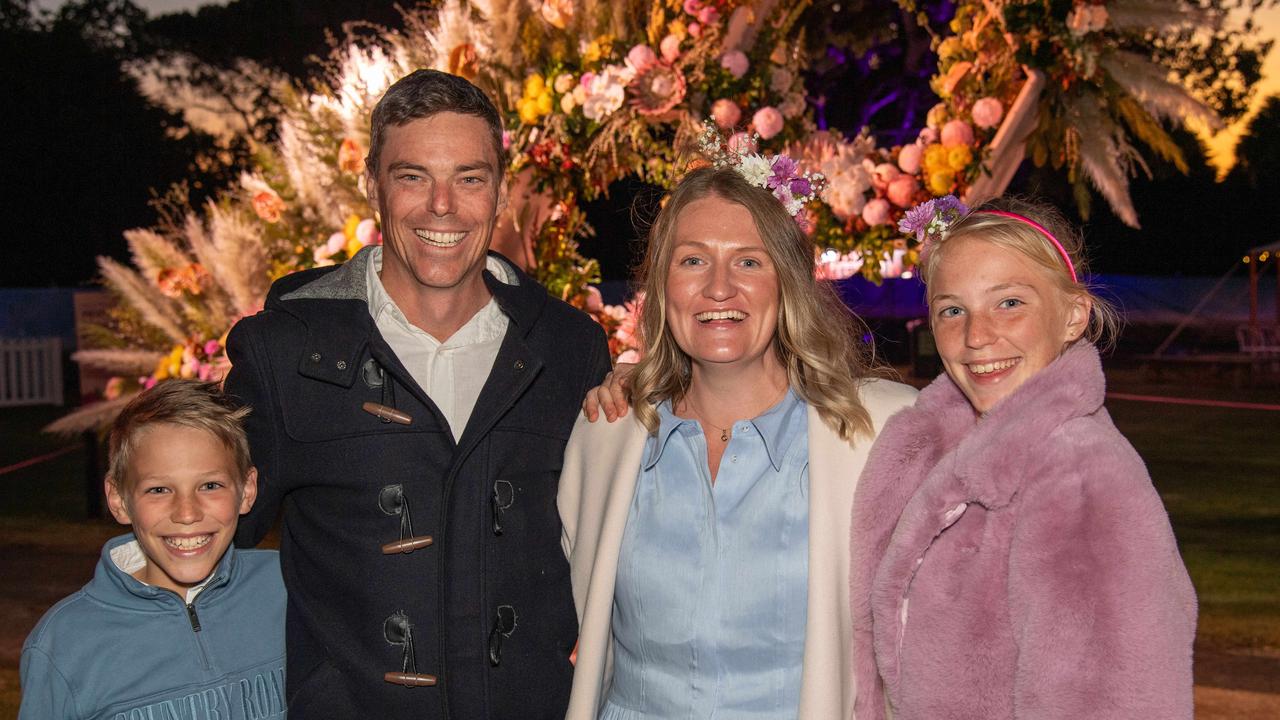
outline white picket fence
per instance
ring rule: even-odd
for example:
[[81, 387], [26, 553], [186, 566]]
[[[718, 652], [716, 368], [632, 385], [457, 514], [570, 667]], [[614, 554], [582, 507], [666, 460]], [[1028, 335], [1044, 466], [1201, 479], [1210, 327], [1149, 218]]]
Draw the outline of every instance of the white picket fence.
[[47, 404], [61, 406], [63, 402], [63, 380], [62, 376], [61, 341], [58, 337], [27, 339], [0, 339], [0, 407]]

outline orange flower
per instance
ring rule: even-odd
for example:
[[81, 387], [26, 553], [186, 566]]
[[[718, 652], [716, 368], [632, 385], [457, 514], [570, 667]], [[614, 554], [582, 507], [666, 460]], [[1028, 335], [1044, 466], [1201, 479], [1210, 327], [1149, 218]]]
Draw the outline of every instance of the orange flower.
[[354, 174], [358, 174], [364, 170], [364, 150], [354, 138], [345, 138], [341, 144], [338, 153], [338, 166], [341, 171]]
[[448, 66], [449, 72], [470, 80], [474, 79], [478, 71], [478, 57], [474, 46], [469, 43], [463, 43], [453, 48], [449, 53]]
[[255, 213], [265, 222], [274, 224], [280, 220], [286, 207], [283, 201], [274, 191], [264, 190], [254, 195], [252, 202]]

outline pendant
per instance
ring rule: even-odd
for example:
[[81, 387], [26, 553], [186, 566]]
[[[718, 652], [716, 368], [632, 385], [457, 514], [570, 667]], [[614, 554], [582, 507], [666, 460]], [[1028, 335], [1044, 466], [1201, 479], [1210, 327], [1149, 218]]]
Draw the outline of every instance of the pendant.
[[728, 442], [730, 438], [728, 429], [722, 429], [721, 438], [722, 442]]

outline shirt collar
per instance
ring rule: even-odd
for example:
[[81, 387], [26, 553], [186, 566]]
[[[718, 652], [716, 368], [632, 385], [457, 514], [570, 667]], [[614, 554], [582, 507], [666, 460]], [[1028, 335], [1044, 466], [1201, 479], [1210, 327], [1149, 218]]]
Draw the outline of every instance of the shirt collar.
[[[120, 544], [110, 549], [109, 554], [112, 561], [120, 571], [136, 579], [136, 573], [143, 569], [148, 561], [147, 557], [143, 552], [138, 541], [134, 538]], [[221, 560], [208, 577], [196, 585], [188, 588], [185, 594], [184, 602], [189, 605], [193, 603], [195, 599], [214, 579], [219, 573], [221, 566]], [[143, 585], [149, 587], [154, 587], [139, 580]], [[233, 551], [229, 546], [227, 552]]]
[[[370, 314], [376, 324], [382, 321], [384, 315], [411, 333], [415, 331], [430, 336], [410, 323], [384, 288], [379, 274], [382, 268], [382, 247], [373, 247], [369, 255], [366, 274], [367, 301]], [[450, 337], [442, 346], [453, 347], [488, 341], [502, 337], [506, 330], [505, 317], [495, 299], [491, 298], [467, 323]], [[502, 283], [509, 285], [514, 284], [516, 280], [507, 266], [493, 255], [486, 257], [486, 270]]]
[[[781, 471], [785, 455], [800, 427], [793, 421], [795, 412], [805, 412], [805, 405], [792, 390], [788, 389], [781, 400], [759, 416], [749, 421], [762, 440], [771, 464], [775, 471]], [[668, 399], [658, 404], [656, 408], [659, 416], [659, 426], [649, 450], [642, 464], [643, 470], [649, 470], [660, 460], [668, 442], [675, 432], [696, 433], [699, 427], [697, 421], [676, 416]]]

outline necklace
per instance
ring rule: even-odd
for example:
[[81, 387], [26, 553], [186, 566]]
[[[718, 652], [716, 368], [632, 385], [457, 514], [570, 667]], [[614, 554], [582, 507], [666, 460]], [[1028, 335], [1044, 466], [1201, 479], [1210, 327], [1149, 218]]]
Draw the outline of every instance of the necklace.
[[686, 396], [685, 400], [690, 410], [700, 419], [715, 429], [720, 431], [720, 441], [727, 443], [730, 439], [730, 428], [722, 428], [712, 423], [695, 407], [690, 399]]

